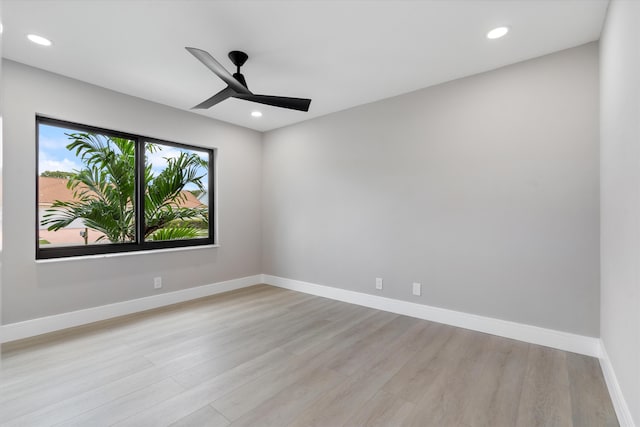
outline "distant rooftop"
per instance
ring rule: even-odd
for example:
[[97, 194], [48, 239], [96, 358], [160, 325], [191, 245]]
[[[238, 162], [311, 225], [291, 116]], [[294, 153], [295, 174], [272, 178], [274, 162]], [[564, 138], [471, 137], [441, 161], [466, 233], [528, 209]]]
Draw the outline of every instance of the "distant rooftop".
[[[39, 194], [38, 201], [39, 205], [51, 205], [57, 200], [65, 202], [74, 200], [73, 194], [73, 190], [67, 188], [68, 179], [64, 178], [46, 177], [39, 177]], [[177, 204], [182, 207], [193, 208], [205, 206], [200, 200], [189, 191], [183, 191], [184, 199]]]

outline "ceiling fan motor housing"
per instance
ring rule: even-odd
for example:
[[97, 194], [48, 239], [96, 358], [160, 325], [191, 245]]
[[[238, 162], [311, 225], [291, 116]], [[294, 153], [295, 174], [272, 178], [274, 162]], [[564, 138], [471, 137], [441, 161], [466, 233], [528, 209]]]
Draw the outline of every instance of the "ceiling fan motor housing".
[[244, 77], [240, 72], [240, 68], [248, 60], [248, 56], [245, 52], [239, 51], [230, 51], [228, 56], [232, 62], [237, 68], [237, 72], [233, 74], [233, 77], [239, 82], [246, 88], [248, 88], [246, 81]]
[[246, 88], [248, 89], [248, 88], [244, 75], [238, 72], [233, 74], [233, 77]]

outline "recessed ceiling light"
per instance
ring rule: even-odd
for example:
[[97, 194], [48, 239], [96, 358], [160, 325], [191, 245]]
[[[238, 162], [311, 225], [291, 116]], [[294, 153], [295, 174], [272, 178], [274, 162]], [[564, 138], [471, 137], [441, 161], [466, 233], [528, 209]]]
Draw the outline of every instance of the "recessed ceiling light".
[[51, 41], [41, 36], [39, 36], [34, 34], [30, 34], [26, 37], [31, 41], [39, 45], [45, 46], [49, 46], [53, 43]]
[[251, 114], [252, 117], [261, 117], [262, 115], [263, 114], [259, 111], [253, 111]]
[[503, 26], [495, 28], [488, 32], [486, 37], [489, 39], [497, 39], [502, 37], [506, 35], [509, 31], [509, 27]]

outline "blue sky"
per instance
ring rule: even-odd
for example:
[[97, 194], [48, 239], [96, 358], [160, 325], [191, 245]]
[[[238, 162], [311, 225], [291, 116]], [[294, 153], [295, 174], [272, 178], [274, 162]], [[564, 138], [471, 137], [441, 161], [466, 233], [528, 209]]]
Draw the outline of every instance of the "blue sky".
[[[64, 171], [71, 172], [82, 168], [82, 160], [76, 156], [74, 152], [67, 150], [66, 146], [70, 141], [66, 134], [76, 132], [76, 131], [59, 127], [42, 124], [39, 125], [39, 174], [45, 171]], [[149, 155], [148, 159], [153, 166], [153, 171], [156, 175], [166, 167], [166, 158], [173, 158], [179, 156], [181, 151], [191, 152], [191, 150], [183, 150], [169, 146], [164, 146], [161, 150]], [[195, 151], [202, 156], [200, 157], [206, 158], [206, 152]], [[190, 185], [185, 189], [196, 189], [195, 185]]]
[[66, 146], [69, 142], [68, 138], [64, 133], [71, 133], [71, 130], [57, 127], [39, 124], [39, 173], [46, 171], [66, 171], [70, 172], [81, 167], [81, 160], [75, 156], [74, 153], [66, 149]]

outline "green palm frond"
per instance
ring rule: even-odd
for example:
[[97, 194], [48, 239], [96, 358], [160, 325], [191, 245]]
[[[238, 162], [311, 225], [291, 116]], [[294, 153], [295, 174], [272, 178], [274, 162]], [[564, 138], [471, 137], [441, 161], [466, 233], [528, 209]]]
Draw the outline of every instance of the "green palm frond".
[[[136, 186], [135, 169], [135, 142], [131, 140], [88, 133], [70, 133], [67, 149], [75, 153], [83, 162], [85, 167], [70, 177], [67, 186], [73, 191], [74, 201], [56, 201], [43, 216], [42, 224], [52, 231], [63, 229], [76, 220], [82, 220], [85, 226], [101, 232], [110, 242], [126, 242], [135, 241], [135, 190]], [[194, 153], [181, 152], [179, 156], [166, 159], [167, 167], [154, 177], [152, 164], [146, 162], [144, 173], [146, 187], [145, 200], [145, 229], [143, 238], [158, 240], [197, 237], [199, 231], [193, 227], [171, 226], [173, 220], [196, 220], [208, 222], [208, 207], [189, 208], [182, 206], [186, 198], [184, 191], [187, 185], [195, 186], [199, 191], [205, 191], [204, 179], [209, 164]], [[162, 150], [158, 144], [145, 144], [145, 150], [150, 153]]]
[[155, 231], [150, 234], [147, 238], [147, 240], [158, 241], [166, 240], [189, 239], [200, 237], [200, 233], [197, 229], [189, 227], [167, 227]]
[[184, 219], [202, 217], [206, 214], [207, 208], [185, 208], [180, 206], [186, 199], [184, 189], [187, 184], [193, 184], [200, 190], [205, 191], [203, 180], [205, 174], [207, 163], [196, 154], [182, 152], [177, 158], [166, 158], [167, 164], [165, 169], [156, 176], [152, 176], [149, 168], [150, 177], [147, 181], [147, 191], [145, 195], [145, 237], [174, 219]]

